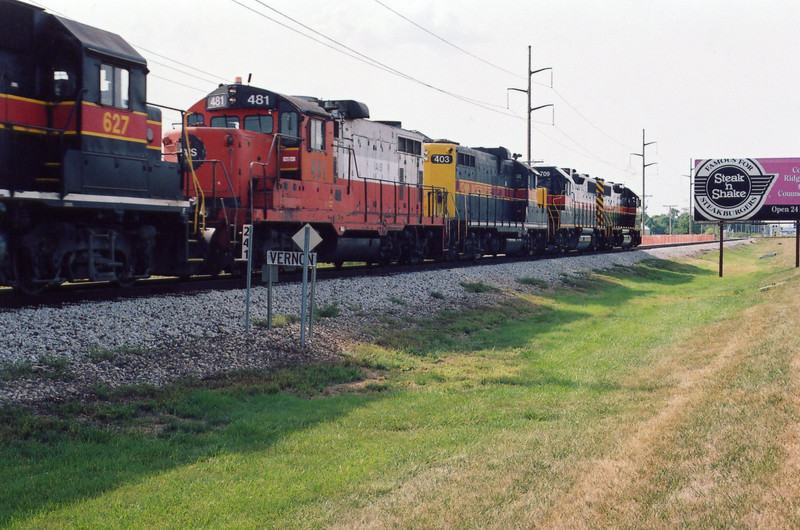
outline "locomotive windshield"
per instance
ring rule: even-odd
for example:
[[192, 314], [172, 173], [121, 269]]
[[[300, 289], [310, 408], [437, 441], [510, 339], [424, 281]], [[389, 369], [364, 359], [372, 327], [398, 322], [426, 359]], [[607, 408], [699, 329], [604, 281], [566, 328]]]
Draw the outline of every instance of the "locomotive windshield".
[[240, 122], [238, 117], [234, 116], [226, 116], [215, 116], [211, 118], [210, 123], [210, 127], [221, 128], [229, 128], [240, 129]]
[[244, 129], [250, 131], [265, 134], [272, 134], [274, 129], [274, 121], [272, 116], [268, 115], [251, 115], [244, 118]]

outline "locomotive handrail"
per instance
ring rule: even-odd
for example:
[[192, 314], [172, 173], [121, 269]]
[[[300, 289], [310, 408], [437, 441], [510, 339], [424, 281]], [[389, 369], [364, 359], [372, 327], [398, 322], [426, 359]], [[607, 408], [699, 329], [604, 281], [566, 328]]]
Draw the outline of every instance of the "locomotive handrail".
[[94, 157], [101, 157], [117, 159], [145, 162], [147, 161], [147, 157], [139, 157], [127, 155], [119, 155], [107, 153], [97, 152], [84, 152], [85, 154], [89, 154]]
[[[409, 190], [415, 189], [419, 191], [419, 198], [417, 202], [420, 206], [419, 214], [421, 223], [421, 218], [425, 216], [422, 207], [424, 200], [426, 189], [429, 195], [437, 192], [441, 192], [445, 199], [448, 197], [449, 193], [445, 187], [421, 184], [415, 184], [407, 182], [402, 183], [396, 181], [371, 177], [360, 177], [365, 182], [375, 182], [381, 184], [391, 184], [396, 190], [398, 186], [402, 186]], [[429, 205], [430, 218], [439, 217], [443, 219], [447, 218], [449, 214], [447, 203], [445, 202], [441, 215], [434, 215]], [[379, 213], [383, 220], [383, 213], [382, 186], [380, 190], [381, 209]], [[395, 190], [395, 222], [397, 222], [396, 192]], [[406, 215], [410, 223], [411, 212], [410, 207]], [[365, 220], [367, 219], [368, 211], [365, 204]], [[366, 184], [365, 186], [365, 196], [366, 194]]]
[[77, 134], [77, 131], [69, 131], [66, 129], [61, 129], [57, 128], [49, 127], [38, 126], [30, 124], [22, 124], [17, 122], [5, 121], [0, 121], [0, 124], [6, 127], [24, 129], [47, 132], [58, 133], [64, 134], [67, 133]]
[[357, 159], [354, 148], [351, 146], [340, 145], [335, 146], [343, 149], [347, 151], [348, 153], [347, 190], [347, 194], [350, 195], [351, 186], [352, 170], [351, 161], [353, 161], [356, 173], [356, 178], [361, 178], [359, 174], [357, 162]]
[[[87, 93], [88, 89], [84, 88], [79, 92], [78, 96], [75, 100], [70, 111], [68, 118], [62, 133], [66, 132], [73, 118], [77, 114], [77, 110], [82, 101], [83, 96]], [[77, 121], [76, 123], [76, 130], [77, 128]]]
[[[251, 161], [249, 169], [249, 177], [248, 182], [249, 186], [250, 198], [249, 202], [250, 208], [250, 217], [251, 223], [254, 216], [253, 203], [253, 194], [254, 166], [261, 166], [264, 180], [265, 193], [264, 196], [264, 209], [267, 210], [266, 178], [267, 180], [266, 169], [267, 165], [270, 163], [273, 151], [277, 151], [276, 145], [279, 138], [286, 137], [280, 133], [276, 133], [273, 137], [267, 156], [267, 160], [263, 163], [255, 161]], [[278, 181], [280, 178], [280, 170], [276, 177], [276, 186]]]
[[[221, 167], [229, 187], [232, 197], [234, 200], [234, 232], [237, 228], [236, 223], [238, 219], [238, 211], [240, 207], [239, 199], [235, 192], [232, 181], [223, 161], [216, 159], [199, 159], [194, 161], [201, 164], [207, 162], [212, 164], [212, 176], [213, 186], [211, 191], [212, 193], [212, 202], [216, 207], [216, 171], [217, 163]], [[224, 200], [222, 201], [223, 211], [225, 210]]]
[[[187, 149], [185, 150], [186, 158], [193, 181], [194, 186], [196, 191], [199, 195], [200, 201], [200, 208], [195, 207], [194, 224], [194, 232], [197, 233], [198, 221], [198, 216], [200, 216], [201, 226], [204, 231], [205, 227], [205, 197], [196, 174], [193, 164], [189, 138], [187, 130], [187, 120], [189, 113], [184, 113], [182, 117], [182, 138]], [[202, 214], [199, 213], [202, 209]]]

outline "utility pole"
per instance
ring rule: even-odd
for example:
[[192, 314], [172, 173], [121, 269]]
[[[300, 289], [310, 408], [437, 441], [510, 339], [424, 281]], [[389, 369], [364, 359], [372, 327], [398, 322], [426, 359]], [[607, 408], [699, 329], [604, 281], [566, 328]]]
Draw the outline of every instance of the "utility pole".
[[[539, 106], [531, 108], [532, 100], [532, 76], [537, 73], [548, 70], [552, 71], [552, 67], [541, 68], [534, 71], [531, 70], [532, 53], [530, 44], [528, 47], [527, 90], [518, 88], [507, 88], [509, 90], [527, 93], [527, 165], [530, 166], [533, 161], [531, 148], [532, 112], [539, 109], [549, 107], [554, 107], [553, 103]], [[552, 76], [551, 78], [551, 88], [552, 86]]]
[[642, 149], [642, 153], [630, 153], [634, 156], [638, 156], [642, 158], [642, 179], [643, 183], [642, 192], [642, 210], [641, 233], [643, 237], [645, 233], [645, 196], [646, 198], [645, 189], [645, 171], [648, 166], [658, 164], [654, 162], [646, 164], [646, 146], [657, 143], [654, 141], [650, 142], [646, 142], [645, 135], [645, 129], [643, 129]]
[[669, 235], [672, 235], [672, 224], [673, 212], [673, 208], [675, 208], [679, 205], [669, 204], [671, 205], [663, 205], [663, 206], [668, 208], [669, 228]]
[[688, 205], [689, 221], [689, 225], [688, 234], [690, 235], [693, 233], [692, 228], [693, 207], [692, 202], [692, 177], [693, 175], [692, 160], [690, 157], [689, 164], [689, 175], [681, 175], [689, 178], [689, 201]]

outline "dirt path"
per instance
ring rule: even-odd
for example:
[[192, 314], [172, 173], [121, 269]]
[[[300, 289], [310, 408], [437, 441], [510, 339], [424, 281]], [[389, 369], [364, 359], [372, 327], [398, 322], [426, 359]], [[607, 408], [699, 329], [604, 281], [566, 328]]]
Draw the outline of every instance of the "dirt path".
[[[700, 409], [718, 406], [736, 395], [729, 390], [734, 380], [749, 369], [750, 358], [768, 337], [780, 336], [775, 342], [792, 345], [791, 384], [779, 392], [796, 415], [800, 408], [800, 365], [795, 328], [787, 322], [776, 324], [775, 315], [796, 315], [800, 307], [800, 298], [783, 292], [769, 302], [746, 310], [738, 318], [707, 329], [690, 343], [676, 346], [687, 353], [666, 355], [657, 371], [673, 382], [673, 394], [666, 399], [652, 418], [636, 426], [614, 453], [587, 463], [573, 487], [555, 499], [550, 510], [533, 524], [546, 528], [580, 527], [679, 526], [691, 520], [702, 527], [704, 508], [725, 503], [720, 494], [748, 495], [747, 485], [723, 476], [716, 468], [721, 455], [716, 452], [726, 450], [709, 441], [714, 440], [724, 446], [721, 433], [697, 433], [684, 442], [702, 445], [702, 451], [695, 451], [697, 457], [677, 462], [664, 456], [676, 453], [670, 445], [677, 430], [691, 424], [693, 415], [704, 412]], [[786, 528], [797, 524], [800, 513], [800, 427], [793, 422], [779, 435], [784, 457], [768, 486], [759, 489], [762, 496], [739, 521], [751, 527]], [[667, 501], [661, 501], [655, 508], [646, 501], [649, 493], [660, 488], [664, 467], [681, 466], [692, 478]], [[697, 367], [698, 361], [706, 363]]]
[[[666, 348], [659, 363], [630, 376], [623, 386], [640, 387], [657, 382], [663, 383], [652, 395], [652, 414], [639, 412], [642, 421], [622, 422], [616, 432], [604, 439], [600, 454], [592, 459], [551, 461], [552, 480], [530, 473], [528, 467], [540, 463], [542, 442], [535, 434], [498, 436], [498, 445], [452, 458], [394, 484], [388, 493], [345, 517], [341, 527], [470, 526], [568, 528], [653, 527], [720, 524], [719, 514], [731, 512], [731, 518], [722, 525], [770, 528], [796, 527], [800, 522], [800, 426], [786, 418], [800, 418], [800, 348], [790, 318], [776, 322], [776, 315], [797, 315], [800, 309], [796, 280], [783, 289], [764, 294], [764, 303], [746, 310], [732, 320], [711, 325], [689, 341]], [[757, 453], [773, 443], [778, 447], [777, 463], [765, 473], [756, 466], [756, 478], [748, 477], [747, 462], [729, 464], [727, 458], [750, 440]], [[775, 358], [789, 367], [789, 383], [759, 383], [755, 389], [739, 388], [739, 380], [764, 368], [757, 364]], [[755, 414], [768, 400], [786, 408], [777, 418], [760, 421], [758, 417], [745, 417], [753, 426], [737, 424], [735, 413]], [[785, 349], [777, 352], [769, 340]], [[741, 459], [754, 458], [748, 452]]]

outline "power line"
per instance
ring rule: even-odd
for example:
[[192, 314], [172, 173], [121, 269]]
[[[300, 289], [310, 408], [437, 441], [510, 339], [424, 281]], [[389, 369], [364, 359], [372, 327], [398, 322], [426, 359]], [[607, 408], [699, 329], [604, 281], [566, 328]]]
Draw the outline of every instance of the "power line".
[[[486, 106], [491, 104], [462, 96], [439, 88], [422, 81], [363, 54], [344, 44], [314, 29], [266, 4], [261, 0], [254, 0], [260, 5], [285, 18], [307, 30], [357, 55], [356, 57], [304, 33], [244, 4], [238, 0], [231, 1], [281, 26], [334, 50], [386, 71], [463, 101], [476, 105], [499, 114], [517, 119], [525, 119], [514, 113], [500, 111]], [[590, 157], [602, 163], [621, 171], [621, 166], [616, 166], [607, 162], [601, 157], [592, 153], [564, 131], [557, 128], [561, 134], [569, 139]], [[564, 147], [575, 151], [542, 131], [538, 131]], [[441, 40], [474, 57], [473, 55], [426, 30]], [[379, 1], [374, 1], [393, 11]]]
[[[159, 62], [151, 59], [148, 63], [153, 63], [203, 81], [217, 83], [222, 77], [202, 70], [160, 54], [137, 44], [133, 44], [133, 46], [149, 54], [168, 60], [185, 67], [210, 76], [216, 80], [210, 81], [206, 79]], [[151, 73], [150, 75], [159, 79], [200, 92], [207, 92], [203, 89], [200, 89], [196, 87], [190, 86], [175, 80], [160, 76]], [[64, 18], [70, 18], [68, 15], [33, 0], [28, 0], [34, 5]]]
[[491, 67], [521, 79], [525, 78], [516, 73], [494, 64], [479, 57], [464, 49], [436, 34], [388, 6], [379, 0], [373, 0], [378, 4], [385, 8], [394, 14], [437, 39], [467, 55]]
[[612, 163], [589, 151], [578, 143], [571, 137], [561, 130], [557, 129], [563, 135], [580, 148], [582, 151], [579, 150], [565, 143], [558, 140], [537, 127], [533, 127], [533, 129], [547, 137], [554, 143], [572, 152], [584, 157], [587, 157], [595, 161], [627, 174], [632, 175], [632, 169], [623, 167]]
[[[208, 81], [210, 80], [200, 78], [191, 74], [185, 74], [209, 82], [217, 83], [224, 80], [225, 77], [199, 69], [199, 68], [183, 63], [172, 58], [161, 54], [134, 43], [133, 45], [137, 48], [147, 53], [172, 62], [179, 65], [209, 76], [214, 81]], [[183, 73], [185, 73], [177, 69], [160, 63], [156, 63]]]
[[505, 116], [513, 116], [503, 110], [498, 110], [501, 106], [467, 97], [435, 86], [396, 69], [366, 55], [302, 23], [266, 4], [260, 0], [254, 0], [260, 5], [278, 14], [309, 31], [335, 44], [341, 48], [333, 46], [269, 16], [237, 0], [230, 1], [287, 29], [338, 52], [389, 73], [468, 103]]
[[209, 92], [206, 90], [197, 88], [165, 77], [154, 74], [151, 72], [148, 77], [154, 77], [183, 87], [200, 92], [205, 93]]
[[560, 93], [554, 88], [550, 87], [553, 92], [570, 108], [579, 116], [597, 131], [626, 149], [630, 149], [630, 146], [612, 136], [604, 131], [590, 120], [573, 105]]
[[[380, 0], [372, 0], [376, 3], [380, 5], [399, 17], [444, 43], [473, 58], [491, 67], [512, 75], [523, 80], [525, 78], [517, 74], [483, 59], [462, 48], [437, 34], [431, 31], [385, 4]], [[590, 120], [582, 113], [551, 85], [550, 86], [539, 83], [535, 83], [551, 89], [565, 104], [592, 127], [602, 134], [626, 149], [630, 149], [630, 147], [604, 131]], [[557, 130], [571, 141], [577, 146], [594, 158], [602, 162], [602, 159], [593, 154], [563, 130], [556, 127]], [[521, 117], [515, 114], [518, 118], [522, 119]]]
[[215, 83], [218, 81], [210, 81], [209, 79], [201, 77], [179, 69], [157, 61], [151, 59], [147, 64], [155, 64], [163, 67], [180, 73], [187, 76], [209, 83]]

